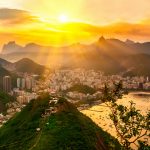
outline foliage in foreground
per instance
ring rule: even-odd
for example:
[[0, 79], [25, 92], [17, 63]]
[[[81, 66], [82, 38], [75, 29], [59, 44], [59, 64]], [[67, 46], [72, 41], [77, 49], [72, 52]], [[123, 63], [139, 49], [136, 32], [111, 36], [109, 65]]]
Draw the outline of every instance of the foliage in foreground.
[[[136, 145], [139, 149], [140, 150], [146, 150], [150, 149], [150, 147], [148, 144], [148, 140], [150, 137], [150, 111], [145, 115], [141, 114], [140, 110], [137, 110], [135, 105], [136, 104], [131, 101], [130, 102], [130, 106], [128, 107], [121, 105], [120, 106], [117, 102], [117, 99], [122, 97], [123, 93], [122, 88], [122, 84], [120, 81], [118, 84], [114, 84], [114, 88], [112, 89], [110, 89], [106, 84], [103, 93], [103, 101], [111, 111], [110, 115], [110, 119], [112, 120], [114, 125], [119, 139], [124, 148], [127, 150], [131, 149], [131, 144], [132, 144]], [[141, 138], [145, 138], [143, 139], [141, 141]]]

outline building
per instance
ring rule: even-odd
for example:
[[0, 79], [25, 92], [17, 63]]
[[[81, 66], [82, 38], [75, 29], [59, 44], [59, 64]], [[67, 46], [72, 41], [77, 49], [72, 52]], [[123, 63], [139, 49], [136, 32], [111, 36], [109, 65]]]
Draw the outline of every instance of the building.
[[26, 79], [26, 89], [29, 90], [32, 88], [32, 78], [28, 77]]
[[34, 77], [30, 76], [26, 76], [28, 77], [21, 78], [17, 78], [17, 88], [20, 89], [25, 90], [23, 89], [31, 90], [34, 86], [35, 88], [36, 82], [35, 81], [35, 77], [33, 76]]
[[11, 77], [9, 76], [4, 76], [3, 79], [3, 91], [7, 93], [11, 92]]
[[24, 78], [23, 77], [21, 84], [22, 82], [21, 87], [23, 90], [26, 86], [26, 82]]
[[17, 78], [17, 88], [21, 88], [21, 78]]

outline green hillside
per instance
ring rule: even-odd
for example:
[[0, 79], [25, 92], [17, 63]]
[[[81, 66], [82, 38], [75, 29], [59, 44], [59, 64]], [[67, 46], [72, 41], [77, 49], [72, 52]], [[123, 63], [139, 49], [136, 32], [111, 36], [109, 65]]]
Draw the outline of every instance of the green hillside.
[[77, 84], [73, 86], [67, 90], [65, 91], [68, 92], [74, 92], [74, 91], [86, 94], [92, 94], [96, 93], [96, 90], [93, 88], [86, 85], [78, 84]]
[[6, 105], [6, 104], [10, 102], [10, 101], [14, 101], [14, 97], [11, 96], [7, 94], [2, 92], [1, 90], [0, 93], [0, 113], [4, 113], [5, 115], [6, 111], [6, 108], [7, 110]]
[[[120, 150], [120, 145], [116, 139], [112, 137], [107, 133], [100, 128], [87, 117], [79, 112], [74, 106], [62, 98], [59, 99], [58, 103], [54, 105], [53, 103], [49, 105], [49, 99], [52, 99], [47, 95], [45, 95], [40, 97], [36, 100], [31, 101], [24, 109], [13, 118], [4, 125], [0, 130], [0, 150], [110, 150], [115, 150]], [[41, 115], [51, 106], [55, 106], [57, 108], [57, 112], [53, 114], [49, 115]], [[40, 127], [40, 131], [35, 130]]]

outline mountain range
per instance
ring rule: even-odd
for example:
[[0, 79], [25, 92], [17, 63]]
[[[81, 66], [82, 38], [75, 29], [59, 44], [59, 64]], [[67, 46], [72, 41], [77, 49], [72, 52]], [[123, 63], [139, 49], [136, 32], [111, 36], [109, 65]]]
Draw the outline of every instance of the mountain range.
[[95, 42], [89, 45], [82, 44], [78, 43], [63, 47], [41, 46], [34, 43], [30, 43], [24, 46], [19, 45], [14, 42], [10, 42], [4, 45], [0, 57], [10, 61], [17, 61], [23, 58], [29, 58], [40, 64], [46, 65], [51, 68], [62, 67], [72, 68], [76, 68], [80, 67], [88, 69], [98, 69], [103, 71], [108, 74], [114, 74], [123, 73], [127, 75], [141, 75], [150, 76], [150, 42], [141, 43], [137, 43], [128, 39], [124, 42], [117, 39], [106, 39], [102, 36]]
[[106, 50], [107, 50], [110, 52], [116, 53], [119, 52], [119, 54], [134, 54], [141, 53], [150, 54], [150, 42], [141, 43], [132, 41], [128, 39], [124, 42], [118, 39], [106, 39], [102, 36], [95, 42], [91, 44], [87, 45], [78, 43], [67, 46], [62, 47], [44, 46], [39, 45], [35, 43], [29, 43], [24, 46], [18, 45], [15, 41], [11, 41], [4, 45], [1, 53], [4, 54], [23, 53], [38, 53], [36, 52], [43, 53], [53, 53], [53, 51], [57, 51], [57, 53], [80, 53], [92, 51], [97, 50], [101, 51]]
[[[57, 104], [51, 103], [52, 98], [46, 94], [44, 94], [35, 100], [32, 100], [21, 112], [17, 114], [4, 125], [0, 130], [0, 149], [7, 150], [55, 150], [109, 150], [107, 149], [115, 150], [120, 150], [121, 148], [120, 144], [116, 139], [96, 125], [91, 119], [80, 113], [74, 105], [68, 102], [63, 98], [59, 98]], [[44, 113], [48, 112], [52, 107], [56, 109], [57, 108], [56, 112], [51, 114]]]

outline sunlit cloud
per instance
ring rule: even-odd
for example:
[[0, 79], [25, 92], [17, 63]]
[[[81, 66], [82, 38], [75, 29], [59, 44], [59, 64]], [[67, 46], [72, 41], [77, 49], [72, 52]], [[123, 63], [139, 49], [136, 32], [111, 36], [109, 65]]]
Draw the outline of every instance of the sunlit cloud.
[[118, 38], [122, 40], [124, 40], [128, 38], [132, 39], [136, 41], [148, 41], [150, 38], [150, 19], [148, 19], [142, 20], [136, 23], [132, 23], [124, 22], [109, 24], [101, 26], [99, 25], [94, 25], [86, 23], [80, 22], [69, 22], [69, 18], [67, 21], [65, 16], [64, 18], [63, 16], [64, 21], [63, 22], [55, 21], [51, 21], [47, 19], [42, 18], [38, 16], [32, 15], [30, 12], [22, 10], [16, 9], [1, 8], [0, 11], [0, 35], [1, 43], [3, 44], [11, 40], [18, 42], [21, 44], [25, 44], [29, 42], [33, 42], [38, 43], [44, 45], [55, 45], [59, 46], [62, 45], [66, 45], [79, 42], [88, 43], [95, 40], [100, 36], [102, 35], [108, 38]]
[[26, 23], [33, 23], [33, 22], [38, 20], [38, 18], [34, 16], [32, 16], [29, 12], [22, 10], [15, 9], [1, 8], [0, 11], [0, 21], [2, 25], [9, 25], [7, 26], [12, 25], [16, 25]]

